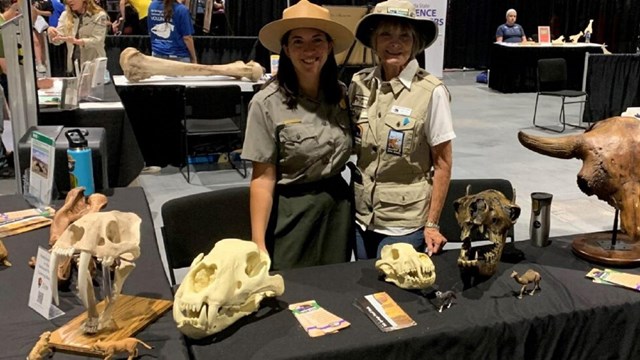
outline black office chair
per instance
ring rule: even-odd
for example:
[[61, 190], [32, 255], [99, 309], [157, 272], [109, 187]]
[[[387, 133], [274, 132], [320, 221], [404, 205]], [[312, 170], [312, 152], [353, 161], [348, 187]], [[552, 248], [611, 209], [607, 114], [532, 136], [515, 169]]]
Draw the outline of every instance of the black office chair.
[[217, 241], [227, 238], [251, 239], [251, 231], [249, 205], [249, 187], [244, 186], [190, 195], [184, 197], [173, 199], [162, 205], [161, 212], [163, 221], [162, 232], [170, 279], [172, 288], [176, 285], [174, 270], [189, 267], [196, 256], [201, 253], [208, 254]]
[[[566, 122], [565, 111], [565, 104], [587, 103], [588, 97], [587, 93], [582, 91], [566, 89], [567, 83], [567, 67], [565, 58], [552, 58], [550, 59], [542, 59], [538, 60], [537, 82], [537, 92], [533, 120], [533, 126], [551, 131], [560, 133], [564, 131], [567, 125], [578, 128], [586, 128], [578, 124], [571, 124]], [[559, 97], [562, 99], [562, 103], [559, 118], [559, 122], [563, 125], [560, 130], [550, 127], [536, 124], [536, 117], [538, 102], [540, 96], [546, 96]], [[582, 100], [570, 101], [566, 101], [566, 98], [579, 98], [584, 97]]]
[[234, 162], [234, 151], [241, 147], [240, 140], [244, 130], [238, 126], [241, 122], [242, 108], [241, 88], [233, 84], [223, 86], [201, 87], [187, 87], [185, 91], [185, 117], [183, 123], [183, 140], [185, 147], [185, 165], [187, 169], [186, 175], [181, 171], [189, 183], [190, 181], [190, 168], [189, 157], [191, 149], [189, 145], [189, 138], [193, 136], [224, 136], [225, 140], [221, 147], [216, 148], [216, 152], [227, 155], [230, 165], [245, 179], [247, 175], [246, 162], [240, 159], [241, 169]]
[[[467, 186], [470, 185], [470, 194], [475, 194], [485, 190], [492, 189], [499, 191], [505, 195], [508, 199], [513, 200], [515, 195], [511, 182], [505, 179], [451, 179], [448, 192], [441, 214], [439, 223], [441, 234], [450, 242], [460, 242], [461, 231], [455, 216], [455, 210], [453, 205], [454, 201], [466, 195]], [[515, 236], [514, 227], [512, 226], [507, 235], [515, 242]], [[486, 240], [484, 239], [474, 239], [477, 240]]]

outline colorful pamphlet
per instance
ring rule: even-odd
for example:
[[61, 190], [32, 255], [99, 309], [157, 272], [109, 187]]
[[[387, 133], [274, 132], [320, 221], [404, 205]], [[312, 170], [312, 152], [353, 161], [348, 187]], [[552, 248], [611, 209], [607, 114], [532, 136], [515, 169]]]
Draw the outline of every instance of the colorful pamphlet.
[[551, 38], [550, 27], [548, 26], [538, 26], [538, 42], [542, 44], [550, 44], [551, 42]]
[[356, 299], [355, 305], [368, 316], [381, 331], [386, 332], [397, 330], [417, 325], [417, 323], [385, 292], [381, 292], [369, 295], [360, 299]]
[[600, 269], [594, 268], [585, 275], [590, 278], [595, 282], [612, 285], [616, 285], [632, 289], [640, 292], [640, 275], [621, 272], [609, 269]]
[[52, 199], [52, 192], [54, 173], [55, 142], [54, 139], [38, 131], [31, 132], [31, 154], [30, 163], [29, 184], [28, 193], [34, 198], [38, 200], [39, 204], [46, 205], [50, 204]]
[[335, 333], [341, 329], [348, 327], [350, 323], [343, 319], [331, 313], [317, 304], [316, 300], [310, 300], [308, 301], [292, 304], [289, 307], [289, 308], [310, 337], [316, 337], [331, 333]]

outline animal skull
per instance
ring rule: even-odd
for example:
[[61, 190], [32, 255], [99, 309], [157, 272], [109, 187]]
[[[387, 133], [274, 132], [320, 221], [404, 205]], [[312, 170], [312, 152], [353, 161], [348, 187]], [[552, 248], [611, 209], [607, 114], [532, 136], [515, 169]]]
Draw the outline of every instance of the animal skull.
[[381, 255], [381, 259], [377, 261], [375, 265], [378, 270], [385, 275], [385, 281], [396, 284], [398, 287], [406, 289], [424, 289], [434, 284], [436, 279], [435, 266], [427, 254], [417, 252], [412, 245], [405, 243], [395, 243], [397, 244], [386, 245], [382, 248]]
[[[477, 268], [480, 275], [489, 276], [495, 274], [506, 240], [507, 233], [519, 217], [521, 210], [519, 206], [515, 204], [515, 197], [512, 203], [500, 192], [492, 189], [483, 191], [474, 195], [469, 195], [470, 187], [468, 186], [465, 196], [454, 201], [454, 206], [457, 221], [461, 229], [461, 238], [463, 242], [458, 259], [458, 266], [465, 268]], [[472, 249], [471, 244], [472, 240], [476, 235], [480, 235], [482, 239], [487, 239], [493, 243], [493, 247], [482, 253], [478, 250]]]
[[[106, 326], [111, 319], [111, 313], [115, 299], [120, 293], [125, 280], [135, 267], [134, 261], [140, 256], [140, 226], [141, 220], [136, 214], [116, 211], [98, 213], [90, 213], [77, 220], [66, 229], [53, 247], [49, 270], [52, 279], [54, 278], [59, 262], [79, 252], [78, 273], [78, 295], [88, 312], [88, 320], [83, 326], [85, 333], [94, 333]], [[96, 257], [103, 267], [110, 267], [115, 266], [114, 282], [111, 291], [112, 297], [102, 314], [98, 314], [89, 266], [92, 257]], [[55, 304], [59, 303], [57, 287], [53, 286], [51, 291]]]
[[245, 64], [241, 61], [237, 61], [232, 63], [219, 65], [206, 65], [185, 63], [144, 55], [136, 49], [129, 47], [122, 51], [120, 55], [120, 64], [126, 78], [132, 82], [137, 82], [155, 75], [180, 76], [224, 75], [234, 77], [240, 79], [244, 77], [252, 81], [256, 81], [260, 79], [264, 72], [262, 66], [258, 63], [251, 61]]
[[221, 331], [239, 319], [257, 310], [263, 298], [282, 295], [284, 291], [284, 282], [280, 275], [269, 276], [270, 260], [268, 255], [259, 249], [254, 242], [237, 239], [225, 239], [217, 242], [212, 250], [205, 256], [202, 252], [194, 259], [187, 274], [175, 295], [173, 310], [174, 319], [180, 331], [191, 338], [199, 339]]
[[583, 160], [583, 165], [577, 176], [577, 183], [580, 190], [589, 196], [594, 195], [620, 211], [621, 226], [629, 237], [631, 242], [635, 243], [640, 241], [640, 167], [638, 163], [640, 156], [640, 121], [631, 117], [613, 117], [596, 123], [582, 134], [560, 137], [548, 138], [530, 135], [519, 131], [518, 138], [522, 145], [535, 152], [553, 157], [564, 159], [576, 158]]

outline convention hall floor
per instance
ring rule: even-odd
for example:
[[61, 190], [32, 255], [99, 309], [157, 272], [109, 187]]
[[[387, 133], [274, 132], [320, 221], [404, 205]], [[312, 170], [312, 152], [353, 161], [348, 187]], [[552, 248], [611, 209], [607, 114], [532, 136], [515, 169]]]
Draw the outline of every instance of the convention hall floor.
[[[457, 138], [453, 141], [453, 178], [504, 178], [510, 180], [516, 191], [518, 204], [523, 211], [516, 225], [516, 241], [529, 239], [528, 231], [531, 209], [530, 193], [535, 192], [547, 192], [553, 194], [551, 209], [551, 236], [598, 231], [611, 228], [614, 211], [610, 206], [594, 197], [588, 197], [579, 190], [576, 184], [576, 176], [581, 166], [581, 161], [556, 159], [540, 155], [524, 148], [517, 140], [518, 131], [551, 136], [558, 135], [532, 128], [532, 117], [536, 93], [503, 94], [489, 89], [486, 85], [474, 82], [478, 71], [446, 71], [443, 79], [451, 93], [451, 106]], [[175, 167], [167, 167], [157, 174], [140, 176], [136, 182], [145, 189], [153, 216], [159, 244], [162, 248], [160, 207], [168, 200], [190, 194], [248, 184], [249, 179], [243, 179], [233, 170], [221, 170], [206, 172], [198, 172], [190, 185]], [[538, 112], [538, 122], [557, 123], [560, 102], [546, 97]], [[14, 193], [15, 189], [15, 180], [0, 180], [0, 194]], [[578, 121], [578, 105], [569, 105], [567, 120], [572, 123]], [[577, 134], [584, 130], [568, 128], [564, 134]]]

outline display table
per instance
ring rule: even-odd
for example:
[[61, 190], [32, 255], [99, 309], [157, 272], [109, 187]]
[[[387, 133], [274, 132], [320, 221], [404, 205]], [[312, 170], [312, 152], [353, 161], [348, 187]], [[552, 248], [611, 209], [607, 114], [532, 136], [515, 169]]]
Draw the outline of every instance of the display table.
[[489, 79], [489, 87], [493, 89], [504, 93], [533, 92], [537, 91], [537, 63], [539, 59], [552, 58], [564, 58], [567, 63], [568, 80], [567, 85], [568, 89], [577, 90], [582, 90], [585, 55], [587, 53], [602, 54], [601, 44], [587, 44], [583, 43], [558, 45], [527, 45], [503, 43], [494, 43], [492, 46]]
[[[556, 238], [548, 248], [534, 248], [527, 242], [518, 242], [515, 246], [524, 253], [524, 259], [510, 263], [503, 261], [494, 277], [466, 289], [456, 263], [458, 251], [452, 250], [433, 257], [437, 272], [436, 285], [443, 291], [454, 289], [457, 293], [456, 304], [439, 314], [428, 298], [417, 292], [404, 290], [378, 279], [373, 260], [284, 271], [285, 293], [276, 300], [265, 301], [261, 309], [214, 336], [197, 341], [188, 341], [195, 359], [436, 359], [640, 359], [640, 346], [637, 340], [640, 329], [640, 293], [612, 286], [594, 284], [584, 276], [593, 266], [571, 254], [570, 238]], [[351, 303], [357, 298], [384, 290], [417, 322], [417, 326], [384, 334]], [[351, 326], [337, 333], [310, 339], [287, 308], [288, 304], [315, 299], [322, 307], [350, 322]], [[541, 291], [520, 300], [515, 296], [520, 287], [510, 275], [514, 269], [521, 274], [531, 267], [542, 275]], [[638, 274], [638, 269], [628, 270]]]
[[[4, 240], [13, 267], [0, 267], [0, 305], [2, 321], [0, 328], [0, 358], [13, 359], [24, 359], [35, 343], [42, 332], [55, 330], [77, 316], [85, 310], [76, 296], [68, 291], [60, 292], [60, 308], [67, 314], [49, 321], [27, 306], [33, 271], [27, 264], [30, 257], [36, 255], [38, 246], [48, 247], [49, 227], [6, 238]], [[172, 299], [172, 293], [161, 263], [151, 216], [143, 188], [118, 188], [108, 197], [109, 203], [104, 211], [116, 210], [133, 212], [141, 217], [141, 256], [136, 262], [136, 267], [125, 284], [122, 294], [162, 299]], [[153, 346], [152, 351], [139, 346], [141, 356], [150, 356], [157, 359], [187, 359], [187, 349], [172, 319], [171, 310], [135, 336]], [[28, 208], [26, 202], [18, 195], [0, 196], [0, 211], [4, 212]], [[57, 352], [52, 359], [78, 359], [82, 357]]]
[[78, 109], [70, 110], [64, 110], [56, 108], [43, 108], [39, 109], [38, 125], [62, 125], [66, 127], [101, 127], [105, 128], [107, 139], [109, 187], [123, 187], [128, 185], [137, 177], [144, 166], [144, 160], [130, 122], [120, 101], [114, 85], [110, 83], [105, 85], [104, 102], [81, 102]]

